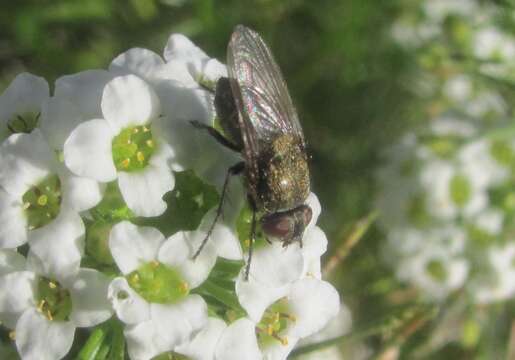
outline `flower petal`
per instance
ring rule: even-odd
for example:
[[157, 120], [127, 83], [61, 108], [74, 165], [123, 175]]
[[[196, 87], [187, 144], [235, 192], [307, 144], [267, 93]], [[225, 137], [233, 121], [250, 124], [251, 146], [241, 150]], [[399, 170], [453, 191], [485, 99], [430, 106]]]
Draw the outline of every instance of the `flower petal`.
[[187, 239], [185, 232], [179, 231], [165, 241], [160, 248], [157, 257], [158, 261], [171, 267], [180, 266], [183, 262], [187, 260], [190, 255], [190, 247], [188, 246]]
[[255, 332], [255, 323], [246, 318], [242, 318], [234, 322], [224, 330], [217, 346], [215, 356], [217, 360], [239, 360], [243, 359], [250, 360], [262, 360], [263, 357], [259, 349]]
[[295, 346], [299, 340], [299, 339], [291, 336], [287, 336], [287, 345], [284, 345], [278, 341], [275, 341], [267, 346], [262, 347], [263, 358], [269, 360], [285, 360], [289, 354]]
[[271, 287], [256, 281], [253, 281], [250, 277], [248, 280], [244, 280], [244, 275], [245, 269], [243, 269], [235, 283], [235, 288], [236, 294], [241, 305], [246, 311], [250, 319], [251, 319], [257, 323], [261, 320], [263, 314], [267, 307], [274, 303], [277, 300], [287, 295], [290, 287], [289, 285], [278, 287]]
[[69, 351], [72, 345], [75, 331], [74, 323], [59, 321], [50, 321], [36, 311], [34, 307], [25, 311], [18, 321], [16, 328], [16, 344], [18, 352], [22, 359], [26, 360], [59, 359], [63, 358]]
[[43, 105], [40, 120], [40, 128], [45, 137], [53, 149], [58, 150], [62, 150], [66, 140], [71, 133], [73, 129], [85, 120], [82, 116], [78, 107], [67, 99], [58, 97], [49, 98]]
[[155, 325], [151, 320], [137, 323], [125, 327], [124, 332], [127, 344], [127, 348], [130, 360], [145, 360], [152, 359], [158, 355], [171, 350], [166, 341], [156, 329]]
[[169, 38], [165, 47], [164, 52], [164, 57], [166, 61], [177, 60], [204, 59], [208, 57], [205, 52], [195, 45], [185, 36], [181, 34], [172, 34]]
[[312, 218], [310, 222], [307, 227], [307, 229], [311, 228], [312, 227], [317, 223], [319, 215], [320, 215], [321, 211], [321, 206], [320, 202], [315, 194], [311, 192], [305, 202], [311, 209], [312, 211]]
[[105, 70], [96, 70], [88, 70], [74, 74], [61, 77], [56, 81], [55, 88], [55, 97], [67, 99], [78, 107], [84, 119], [103, 118], [100, 106], [103, 90], [106, 84], [113, 78], [114, 75]]
[[28, 113], [37, 114], [41, 111], [41, 105], [49, 96], [49, 87], [47, 81], [43, 78], [25, 72], [16, 76], [16, 77], [7, 88], [0, 97], [0, 139], [4, 139], [8, 134], [7, 128], [5, 124], [12, 116], [19, 115], [23, 115]]
[[150, 306], [148, 302], [141, 297], [131, 288], [126, 279], [122, 277], [118, 277], [111, 282], [108, 288], [108, 297], [119, 319], [127, 324], [137, 324], [150, 319]]
[[111, 231], [109, 241], [109, 246], [113, 257], [118, 267], [123, 274], [127, 274], [137, 269], [139, 266], [157, 259], [158, 255], [158, 251], [165, 239], [159, 230], [151, 227], [139, 227], [127, 221], [123, 221], [115, 225]]
[[142, 48], [132, 48], [117, 56], [111, 63], [109, 67], [109, 71], [117, 75], [124, 75], [133, 74], [137, 75], [146, 81], [150, 81], [155, 78], [157, 72], [161, 66], [164, 66], [165, 62], [159, 55], [150, 50]]
[[207, 322], [207, 306], [203, 299], [198, 295], [191, 295], [177, 304], [151, 304], [151, 319], [155, 326], [156, 330], [166, 341], [169, 350], [171, 350], [176, 346], [189, 340], [193, 333], [197, 332], [205, 326]]
[[30, 253], [29, 251], [30, 264], [37, 273], [43, 274], [61, 279], [64, 277], [77, 272], [79, 268], [81, 259], [84, 252], [85, 242], [84, 243], [85, 228], [81, 217], [73, 210], [62, 208], [60, 214], [56, 219], [45, 226], [29, 232]]
[[115, 180], [117, 176], [115, 167], [112, 156], [112, 144], [113, 134], [111, 129], [105, 120], [99, 119], [94, 119], [85, 122], [76, 127], [69, 136], [64, 145], [64, 158], [66, 166], [76, 175], [88, 177], [103, 182], [107, 182]]
[[24, 270], [25, 266], [25, 257], [19, 253], [15, 250], [8, 249], [0, 250], [0, 276], [11, 272]]
[[105, 187], [104, 183], [100, 183], [93, 179], [77, 176], [72, 173], [66, 168], [61, 171], [62, 176], [60, 176], [63, 199], [61, 206], [63, 206], [71, 208], [78, 212], [82, 212], [91, 208], [98, 204], [102, 200], [104, 193]]
[[172, 190], [175, 183], [175, 179], [171, 170], [165, 166], [157, 166], [149, 164], [141, 171], [135, 172], [118, 172], [118, 184], [123, 197], [128, 206], [136, 215], [148, 217], [161, 215], [166, 209], [166, 202], [162, 199], [165, 193]]
[[0, 148], [0, 185], [8, 192], [13, 195], [21, 197], [27, 190], [38, 183], [46, 176], [55, 170], [57, 163], [55, 162], [54, 155], [48, 144], [44, 139], [39, 129], [35, 129], [32, 133], [28, 134], [24, 133], [14, 134], [4, 141]]
[[35, 273], [28, 271], [16, 271], [0, 277], [0, 319], [8, 328], [13, 329], [15, 328], [17, 320], [25, 310], [34, 305], [35, 299], [34, 300], [37, 279]]
[[255, 251], [251, 263], [249, 276], [258, 281], [271, 287], [280, 287], [288, 284], [300, 278], [304, 265], [304, 259], [298, 245], [294, 244], [284, 248], [280, 242], [274, 242]]
[[104, 117], [112, 128], [116, 133], [127, 127], [147, 124], [153, 119], [159, 116], [160, 112], [160, 105], [159, 100], [153, 89], [146, 82], [134, 75], [118, 76], [110, 81], [105, 87], [102, 98], [101, 106]]
[[227, 326], [223, 320], [216, 318], [212, 318], [210, 317], [205, 327], [199, 332], [195, 336], [192, 340], [184, 344], [177, 346], [174, 351], [181, 354], [185, 355], [189, 358], [197, 360], [213, 360], [218, 341], [222, 333], [226, 328]]
[[303, 272], [304, 276], [313, 276], [319, 279], [321, 278], [320, 259], [321, 255], [325, 253], [327, 249], [327, 238], [324, 232], [317, 226], [312, 227], [307, 229], [303, 238], [303, 246], [302, 251], [304, 259], [304, 268]]
[[17, 199], [0, 188], [0, 248], [15, 248], [27, 242], [27, 229], [28, 227], [27, 218], [24, 213], [21, 199]]
[[80, 269], [76, 277], [71, 278], [67, 280], [67, 287], [70, 292], [73, 307], [70, 316], [70, 320], [78, 327], [88, 327], [96, 325], [110, 318], [113, 312], [111, 305], [107, 297], [109, 282], [109, 278], [99, 271], [91, 269]]
[[[206, 280], [215, 264], [217, 256], [215, 246], [208, 241], [200, 254], [193, 261], [192, 257], [199, 247], [202, 241], [205, 237], [206, 233], [201, 231], [194, 231], [186, 232], [182, 231], [176, 233], [168, 239], [166, 246], [159, 255], [159, 259], [168, 264], [176, 266], [180, 269], [181, 274], [191, 289], [197, 287]], [[174, 246], [181, 250], [176, 255], [172, 255], [174, 251]], [[184, 245], [187, 250], [186, 256], [184, 256]], [[181, 256], [180, 260], [177, 256]]]
[[[230, 188], [228, 195], [227, 195], [230, 200], [225, 203], [223, 219], [219, 219], [214, 227], [209, 240], [215, 245], [217, 255], [224, 258], [232, 260], [240, 260], [243, 258], [243, 254], [240, 242], [235, 231], [235, 219], [234, 214], [229, 214], [229, 212], [238, 214], [241, 207], [242, 201], [238, 201], [243, 197], [239, 196], [237, 201]], [[212, 224], [216, 214], [216, 209], [213, 209], [204, 216], [199, 227], [203, 232], [207, 232]], [[236, 212], [232, 211], [236, 208]], [[243, 190], [242, 191], [239, 193], [243, 194]]]
[[302, 338], [313, 334], [319, 331], [333, 318], [338, 314], [340, 306], [339, 294], [332, 285], [327, 282], [314, 279], [305, 278], [307, 279], [300, 280], [293, 284], [288, 299], [290, 310], [296, 318], [294, 325], [290, 326], [287, 331], [290, 336], [298, 337]]

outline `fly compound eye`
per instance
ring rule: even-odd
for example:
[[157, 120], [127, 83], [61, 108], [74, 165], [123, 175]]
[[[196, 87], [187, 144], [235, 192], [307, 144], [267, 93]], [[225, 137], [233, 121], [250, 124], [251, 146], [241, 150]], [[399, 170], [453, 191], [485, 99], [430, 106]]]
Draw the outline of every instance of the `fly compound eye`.
[[281, 239], [281, 240], [291, 238], [294, 230], [294, 220], [293, 216], [289, 213], [274, 213], [263, 218], [261, 222], [264, 233], [269, 237]]

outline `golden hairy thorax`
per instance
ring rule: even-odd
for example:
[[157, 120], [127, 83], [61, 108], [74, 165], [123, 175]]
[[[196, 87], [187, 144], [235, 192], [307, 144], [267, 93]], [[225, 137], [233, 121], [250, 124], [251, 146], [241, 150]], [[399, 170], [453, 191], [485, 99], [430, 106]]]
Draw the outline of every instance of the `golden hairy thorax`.
[[257, 192], [258, 196], [257, 203], [258, 209], [267, 212], [291, 209], [303, 204], [309, 194], [310, 188], [309, 172], [306, 154], [299, 139], [291, 135], [281, 135], [274, 139], [260, 157], [260, 175]]

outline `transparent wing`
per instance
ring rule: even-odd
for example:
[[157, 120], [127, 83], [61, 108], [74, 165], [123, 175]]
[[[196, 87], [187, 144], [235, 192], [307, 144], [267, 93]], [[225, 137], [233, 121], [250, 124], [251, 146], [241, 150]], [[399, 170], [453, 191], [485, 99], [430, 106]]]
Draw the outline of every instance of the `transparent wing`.
[[229, 76], [233, 93], [238, 106], [240, 126], [242, 131], [248, 165], [252, 166], [255, 161], [255, 157], [262, 152], [264, 146], [277, 136], [286, 133], [297, 137], [304, 144], [303, 133], [294, 107], [281, 72], [272, 55], [270, 50], [259, 35], [255, 32], [239, 24], [233, 33], [228, 48], [227, 62]]

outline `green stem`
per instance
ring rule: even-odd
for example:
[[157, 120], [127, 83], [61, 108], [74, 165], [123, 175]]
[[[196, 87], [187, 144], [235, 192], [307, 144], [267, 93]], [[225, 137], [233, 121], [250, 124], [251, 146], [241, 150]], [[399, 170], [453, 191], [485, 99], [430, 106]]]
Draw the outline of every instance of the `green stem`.
[[194, 291], [201, 294], [205, 294], [210, 295], [230, 308], [237, 310], [241, 310], [241, 307], [233, 291], [229, 291], [213, 282], [211, 280], [207, 280], [198, 288]]
[[107, 331], [106, 327], [102, 325], [98, 327], [92, 332], [83, 348], [81, 350], [78, 355], [78, 360], [95, 360], [97, 355], [99, 352], [107, 336]]

